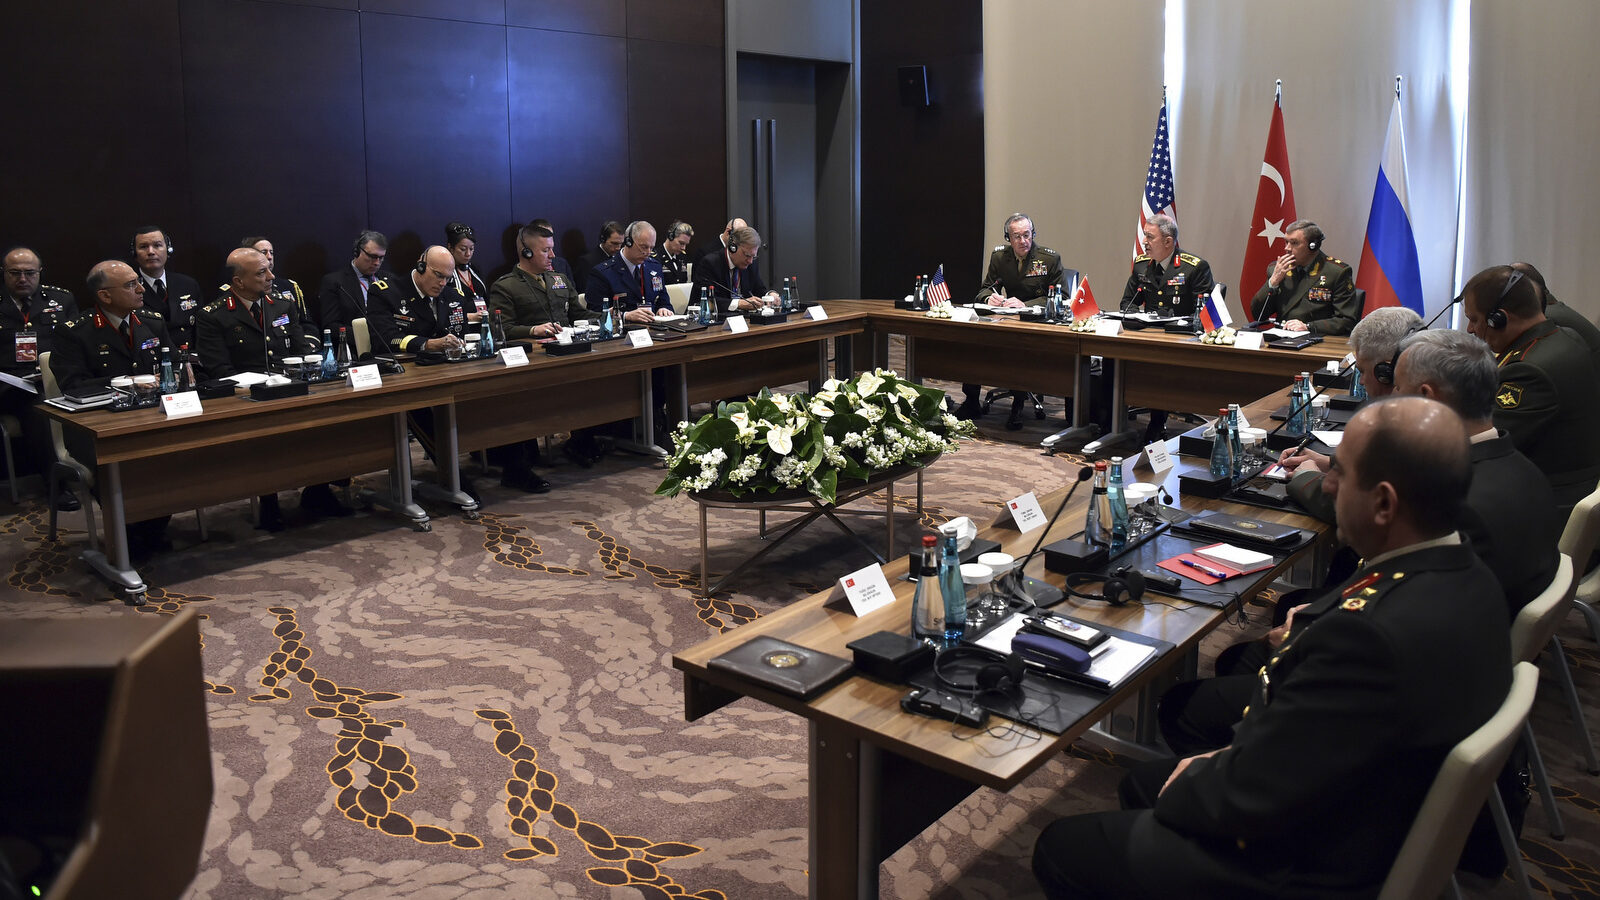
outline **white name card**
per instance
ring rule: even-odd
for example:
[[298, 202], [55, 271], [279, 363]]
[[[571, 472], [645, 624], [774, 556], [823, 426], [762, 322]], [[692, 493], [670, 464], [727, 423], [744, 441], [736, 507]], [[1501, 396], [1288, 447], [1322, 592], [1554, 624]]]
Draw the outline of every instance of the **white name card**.
[[163, 410], [168, 420], [176, 419], [200, 415], [203, 411], [200, 399], [194, 390], [180, 393], [161, 396]]
[[826, 320], [828, 316], [826, 311], [821, 305], [814, 305], [806, 309], [805, 314], [806, 318], [816, 321]]
[[368, 365], [352, 366], [347, 372], [346, 384], [352, 389], [358, 391], [381, 386], [381, 376], [377, 364], [366, 364]]
[[648, 330], [641, 329], [627, 332], [627, 338], [631, 346], [638, 348], [653, 346], [653, 340]]
[[858, 617], [892, 603], [896, 598], [879, 564], [873, 564], [848, 574], [837, 581], [843, 592], [852, 612]]
[[520, 347], [507, 347], [499, 351], [499, 355], [503, 363], [507, 367], [514, 367], [525, 366], [530, 364], [524, 349]]
[[1148, 462], [1154, 474], [1153, 481], [1159, 484], [1165, 481], [1166, 476], [1174, 466], [1170, 453], [1164, 441], [1158, 441], [1145, 446], [1145, 454]]
[[727, 331], [735, 334], [744, 333], [749, 330], [749, 325], [744, 316], [740, 315], [728, 316], [724, 323]]
[[1097, 336], [1118, 336], [1122, 331], [1122, 321], [1119, 319], [1105, 318], [1104, 317], [1096, 321], [1096, 325], [1094, 333]]
[[1024, 534], [1044, 524], [1047, 518], [1043, 512], [1034, 493], [1029, 492], [1008, 502], [1007, 506], [1020, 532]]
[[1235, 348], [1243, 350], [1262, 350], [1264, 336], [1261, 332], [1241, 331], [1235, 333]]
[[969, 307], [963, 306], [957, 306], [951, 308], [951, 317], [952, 321], [961, 322], [971, 322], [975, 319], [976, 311]]

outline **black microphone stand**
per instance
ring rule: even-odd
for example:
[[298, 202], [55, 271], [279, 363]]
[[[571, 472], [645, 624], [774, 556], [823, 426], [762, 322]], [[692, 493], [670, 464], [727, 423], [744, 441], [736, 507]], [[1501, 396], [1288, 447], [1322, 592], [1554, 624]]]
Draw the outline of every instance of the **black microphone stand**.
[[[1038, 552], [1047, 536], [1072, 498], [1078, 486], [1093, 477], [1095, 471], [1090, 467], [1081, 467], [1074, 482], [1046, 524], [1028, 555], [1015, 565], [1014, 591], [1009, 592], [1032, 608], [1052, 605], [1064, 598], [1064, 594], [1059, 589], [1043, 581], [1028, 578], [1025, 574], [1025, 569]], [[1040, 591], [1036, 597], [1034, 590]]]

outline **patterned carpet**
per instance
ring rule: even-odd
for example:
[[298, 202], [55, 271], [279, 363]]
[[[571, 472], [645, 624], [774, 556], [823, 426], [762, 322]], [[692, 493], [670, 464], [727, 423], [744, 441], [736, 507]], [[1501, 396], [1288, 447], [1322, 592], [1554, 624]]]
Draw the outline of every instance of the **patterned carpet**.
[[[637, 457], [614, 454], [592, 470], [561, 463], [541, 470], [556, 486], [548, 496], [517, 495], [481, 477], [486, 511], [477, 522], [435, 508], [432, 532], [418, 533], [382, 513], [301, 524], [286, 493], [287, 532], [272, 537], [251, 529], [245, 503], [205, 510], [211, 538], [200, 544], [192, 515], [177, 516], [170, 531], [178, 547], [142, 570], [154, 589], [150, 607], [124, 608], [74, 560], [82, 532], [45, 543], [45, 511], [35, 498], [1, 515], [6, 616], [160, 616], [190, 605], [201, 611], [216, 790], [194, 898], [798, 897], [806, 888], [806, 741], [802, 720], [746, 700], [693, 724], [682, 720], [681, 680], [669, 664], [673, 652], [767, 613], [870, 560], [854, 543], [819, 523], [710, 601], [697, 600], [696, 508], [689, 500], [652, 497], [661, 469]], [[896, 898], [1038, 896], [1026, 863], [1038, 829], [1059, 815], [1114, 806], [1119, 758], [1081, 743], [1006, 795], [983, 789], [884, 864], [882, 894]], [[1540, 889], [1556, 897], [1600, 897], [1600, 786], [1582, 770], [1556, 685], [1546, 684], [1536, 708], [1536, 728], [1556, 782], [1569, 837], [1552, 842], [1536, 802], [1522, 842]], [[985, 522], [998, 502], [1029, 489], [1052, 490], [1077, 469], [1069, 459], [1043, 457], [1030, 447], [1062, 411], [1055, 405], [1050, 418], [1014, 435], [999, 428], [1004, 412], [990, 414], [981, 437], [928, 472], [925, 523], [969, 513]], [[724, 572], [757, 546], [754, 514], [712, 513], [712, 568]], [[1563, 631], [1592, 722], [1599, 718], [1600, 655], [1575, 616]], [[904, 498], [900, 552], [917, 536], [911, 498]], [[1211, 651], [1254, 631], [1227, 626], [1208, 643]], [[1472, 891], [1477, 896], [1513, 896], [1505, 882]]]

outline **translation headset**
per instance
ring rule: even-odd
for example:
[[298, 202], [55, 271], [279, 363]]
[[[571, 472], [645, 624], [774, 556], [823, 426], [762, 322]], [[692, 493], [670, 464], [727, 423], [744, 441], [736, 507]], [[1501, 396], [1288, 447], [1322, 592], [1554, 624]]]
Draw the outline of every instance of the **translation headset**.
[[634, 246], [634, 238], [635, 230], [641, 223], [637, 219], [627, 225], [624, 231], [624, 240], [622, 244], [622, 248], [630, 248]]
[[540, 227], [534, 227], [519, 229], [516, 239], [520, 256], [525, 259], [532, 259], [534, 256], [534, 251], [527, 246], [523, 238], [524, 231], [530, 231], [537, 236], [545, 236], [554, 237], [554, 233], [548, 229]]
[[1377, 362], [1374, 367], [1373, 376], [1379, 383], [1390, 386], [1394, 385], [1395, 372], [1401, 351], [1401, 345], [1406, 337], [1426, 330], [1426, 325], [1418, 324], [1410, 327], [1397, 343], [1394, 353], [1390, 360]]
[[[1108, 576], [1083, 572], [1068, 574], [1066, 578], [1066, 591], [1068, 595], [1082, 599], [1106, 602], [1114, 607], [1140, 603], [1145, 592], [1145, 577], [1141, 572], [1126, 566], [1119, 566]], [[1100, 593], [1094, 594], [1077, 590], [1075, 586], [1095, 581], [1104, 581]]]
[[419, 274], [424, 274], [427, 268], [426, 261], [426, 248], [419, 257], [415, 265], [415, 271]]
[[1522, 280], [1525, 276], [1520, 270], [1512, 269], [1512, 273], [1497, 298], [1495, 307], [1486, 314], [1485, 321], [1488, 327], [1498, 330], [1503, 330], [1509, 324], [1507, 315], [1504, 310], [1503, 305], [1505, 299], [1514, 286]]
[[[1031, 226], [1028, 235], [1030, 239], [1036, 239], [1037, 233], [1033, 219], [1029, 215], [1019, 212], [1014, 214], [1009, 218], [1014, 220], [1019, 217], [1027, 220]], [[1002, 240], [1008, 244], [1011, 239], [1008, 226], [1003, 233]]]
[[991, 691], [1008, 692], [1021, 684], [1024, 672], [1023, 658], [1014, 653], [1004, 653], [977, 645], [963, 644], [944, 650], [935, 657], [933, 669], [938, 684], [947, 690], [969, 694], [978, 694]]

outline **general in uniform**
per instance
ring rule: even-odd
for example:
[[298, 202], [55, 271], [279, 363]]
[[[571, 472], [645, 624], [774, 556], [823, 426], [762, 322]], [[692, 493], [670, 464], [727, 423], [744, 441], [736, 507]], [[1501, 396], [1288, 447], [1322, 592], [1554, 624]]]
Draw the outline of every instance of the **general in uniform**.
[[520, 267], [498, 279], [490, 290], [490, 309], [500, 313], [507, 338], [524, 339], [537, 336], [533, 333], [538, 326], [552, 323], [561, 328], [571, 327], [574, 320], [588, 318], [589, 311], [566, 276], [554, 271], [529, 274]]
[[420, 352], [428, 341], [451, 336], [461, 339], [466, 330], [468, 312], [465, 298], [446, 279], [437, 295], [429, 298], [417, 284], [413, 272], [375, 279], [369, 292], [367, 315], [374, 346], [387, 346], [393, 351], [411, 353]]
[[1298, 266], [1274, 288], [1270, 283], [1271, 267], [1268, 282], [1263, 284], [1251, 302], [1251, 316], [1255, 321], [1273, 317], [1280, 321], [1297, 320], [1304, 323], [1311, 334], [1347, 336], [1361, 316], [1362, 311], [1355, 295], [1351, 267], [1341, 260], [1330, 256], [1318, 249], [1307, 264]]
[[1196, 256], [1180, 251], [1162, 262], [1145, 255], [1135, 259], [1121, 302], [1122, 310], [1138, 310], [1164, 317], [1192, 317], [1197, 315], [1198, 306], [1214, 287], [1214, 279], [1208, 262]]
[[200, 363], [208, 378], [226, 378], [243, 373], [280, 368], [284, 357], [302, 355], [313, 352], [313, 344], [305, 334], [299, 305], [293, 298], [270, 289], [252, 304], [248, 304], [230, 288], [228, 292], [203, 308], [195, 320], [196, 338]]
[[1600, 479], [1600, 421], [1594, 414], [1600, 407], [1600, 394], [1590, 352], [1579, 337], [1548, 319], [1527, 329], [1498, 355], [1500, 381], [1495, 400], [1494, 424], [1505, 431], [1515, 446], [1544, 472], [1554, 492], [1558, 515], [1564, 520], [1576, 503], [1593, 490]]

